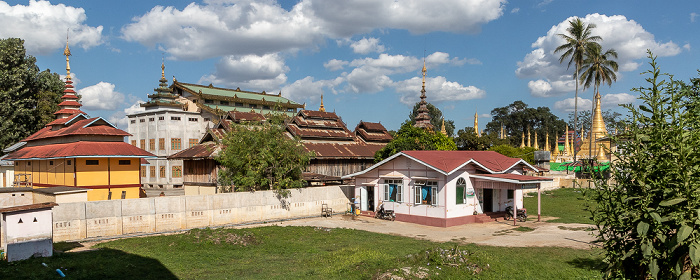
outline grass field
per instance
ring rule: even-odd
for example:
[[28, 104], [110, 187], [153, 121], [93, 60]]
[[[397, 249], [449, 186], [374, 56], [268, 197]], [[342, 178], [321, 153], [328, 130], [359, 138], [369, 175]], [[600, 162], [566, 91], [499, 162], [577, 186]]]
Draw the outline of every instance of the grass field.
[[[542, 192], [541, 199], [542, 202], [541, 209], [542, 216], [555, 217], [558, 219], [548, 220], [548, 222], [565, 223], [575, 223], [592, 224], [591, 216], [585, 207], [585, 200], [583, 194], [584, 189], [576, 188], [563, 188], [557, 190]], [[531, 193], [531, 197], [524, 197], [524, 205], [528, 210], [529, 217], [537, 218], [537, 193]]]
[[[38, 258], [12, 263], [0, 262], [0, 279], [58, 279], [55, 269], [59, 267], [71, 279], [370, 279], [389, 274], [402, 275], [408, 279], [424, 276], [434, 279], [596, 279], [601, 276], [596, 268], [601, 262], [600, 252], [595, 250], [580, 250], [564, 248], [513, 248], [482, 246], [470, 244], [440, 243], [349, 229], [332, 229], [308, 227], [283, 227], [272, 226], [246, 229], [217, 229], [193, 230], [185, 234], [124, 239], [98, 244], [98, 250], [76, 253], [62, 253], [52, 258]], [[66, 247], [65, 243], [57, 247]]]

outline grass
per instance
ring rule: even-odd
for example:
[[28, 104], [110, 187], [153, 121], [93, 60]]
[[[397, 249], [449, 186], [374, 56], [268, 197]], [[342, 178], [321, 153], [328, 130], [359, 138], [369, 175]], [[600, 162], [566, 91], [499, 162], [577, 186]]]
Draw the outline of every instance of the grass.
[[[553, 217], [557, 219], [546, 220], [549, 222], [564, 223], [572, 223], [593, 224], [590, 213], [585, 209], [585, 200], [583, 196], [583, 190], [579, 188], [562, 188], [554, 190], [542, 192], [541, 197], [541, 210], [542, 216]], [[524, 205], [528, 210], [528, 214], [536, 219], [537, 215], [537, 197], [536, 193], [531, 193], [532, 197], [524, 197]]]
[[[284, 227], [271, 226], [249, 229], [215, 229], [193, 230], [184, 234], [124, 239], [98, 244], [98, 250], [76, 253], [60, 253], [51, 258], [37, 258], [12, 263], [0, 262], [0, 279], [43, 279], [58, 278], [55, 269], [60, 268], [71, 279], [372, 279], [395, 275], [410, 279], [425, 276], [431, 279], [500, 279], [507, 278], [528, 279], [586, 279], [601, 278], [597, 267], [601, 262], [600, 251], [550, 247], [546, 248], [514, 248], [483, 246], [451, 242], [441, 243], [349, 229], [331, 229], [312, 227]], [[46, 262], [48, 268], [41, 265]]]

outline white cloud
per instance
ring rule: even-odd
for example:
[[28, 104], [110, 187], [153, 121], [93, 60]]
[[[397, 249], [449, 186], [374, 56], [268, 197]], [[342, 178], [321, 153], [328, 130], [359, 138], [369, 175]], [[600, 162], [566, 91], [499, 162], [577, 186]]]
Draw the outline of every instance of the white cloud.
[[[617, 94], [608, 94], [602, 95], [601, 100], [601, 109], [603, 110], [614, 109], [621, 104], [626, 104], [635, 103], [636, 97], [627, 93], [619, 93]], [[556, 109], [563, 112], [573, 112], [575, 106], [574, 102], [574, 98], [568, 98], [563, 100], [555, 102], [554, 107]], [[591, 99], [586, 99], [579, 97], [578, 100], [578, 105], [579, 111], [584, 110], [590, 110], [592, 103]]]
[[698, 13], [692, 12], [690, 14], [690, 22], [695, 22], [697, 17], [698, 17]]
[[[575, 99], [573, 98], [568, 98], [563, 100], [555, 102], [553, 107], [557, 110], [564, 112], [573, 112], [575, 107]], [[591, 106], [591, 100], [589, 99], [584, 99], [580, 97], [578, 97], [578, 105], [579, 111], [584, 110], [590, 110]]]
[[687, 50], [688, 51], [692, 50], [691, 49], [691, 47], [690, 43], [687, 43], [683, 45], [683, 49]]
[[[619, 72], [635, 71], [641, 64], [637, 60], [646, 57], [646, 50], [650, 48], [657, 56], [674, 56], [681, 52], [681, 48], [672, 41], [666, 42], [658, 42], [654, 40], [654, 35], [648, 32], [639, 24], [633, 20], [629, 20], [624, 16], [619, 15], [609, 16], [597, 14], [589, 14], [583, 20], [588, 23], [592, 23], [597, 25], [592, 33], [603, 38], [601, 44], [604, 49], [614, 48], [618, 53]], [[573, 91], [575, 85], [572, 81], [573, 68], [567, 69], [567, 62], [559, 63], [560, 53], [554, 54], [554, 49], [565, 42], [557, 34], [565, 33], [569, 23], [575, 17], [570, 17], [550, 29], [545, 36], [540, 37], [532, 44], [533, 50], [525, 56], [523, 60], [517, 63], [516, 75], [520, 78], [536, 79], [546, 81], [552, 85], [552, 90], [544, 96], [554, 96]], [[530, 92], [534, 96], [540, 96], [541, 92], [534, 91]], [[562, 84], [558, 87], [554, 86], [557, 82]]]
[[511, 11], [512, 14], [518, 13], [520, 9], [521, 8], [513, 8]]
[[[485, 96], [486, 92], [483, 90], [473, 86], [464, 86], [456, 82], [447, 81], [445, 77], [438, 76], [433, 78], [426, 78], [426, 93], [428, 101], [432, 103], [449, 102], [482, 98]], [[416, 77], [406, 80], [397, 82], [393, 84], [397, 92], [402, 93], [400, 100], [403, 103], [411, 106], [418, 102], [422, 85], [422, 79]]]
[[115, 91], [115, 85], [107, 82], [99, 82], [98, 84], [86, 87], [77, 91], [82, 96], [81, 100], [84, 110], [116, 110], [124, 101], [124, 96], [122, 93]]
[[532, 95], [538, 97], [549, 97], [552, 90], [552, 87], [550, 83], [546, 81], [539, 79], [541, 80], [533, 81], [529, 81], [528, 84], [528, 88], [529, 88]]
[[273, 1], [256, 2], [242, 0], [238, 1], [209, 1], [202, 4], [192, 3], [181, 10], [171, 7], [156, 6], [145, 14], [134, 18], [132, 22], [121, 29], [123, 39], [164, 50], [177, 59], [196, 60], [226, 55], [261, 55], [284, 51], [294, 51], [321, 43], [327, 38], [346, 38], [378, 29], [394, 28], [407, 30], [413, 33], [425, 33], [435, 31], [463, 33], [477, 33], [481, 26], [502, 16], [505, 0], [447, 0], [439, 2], [417, 0], [383, 1], [352, 0], [346, 1], [301, 0], [288, 11]]
[[283, 96], [300, 103], [308, 101], [315, 102], [320, 99], [320, 95], [324, 93], [324, 88], [327, 88], [335, 86], [341, 81], [341, 79], [329, 80], [324, 80], [314, 81], [313, 77], [308, 76], [300, 80], [298, 80], [291, 84], [284, 86], [281, 91]]
[[349, 64], [349, 62], [347, 61], [340, 60], [336, 59], [332, 59], [325, 63], [324, 62], [324, 67], [330, 71], [335, 71], [343, 69], [345, 66]]
[[379, 43], [379, 38], [364, 38], [360, 40], [352, 43], [351, 42], [350, 46], [353, 50], [353, 52], [361, 54], [367, 54], [371, 52], [381, 53], [385, 51], [385, 47]]
[[63, 4], [52, 5], [49, 1], [37, 1], [31, 0], [27, 6], [19, 5], [11, 6], [5, 2], [0, 2], [0, 26], [4, 26], [0, 30], [0, 38], [17, 37], [24, 39], [27, 51], [32, 54], [46, 54], [65, 47], [67, 31], [70, 30], [70, 44], [79, 46], [85, 49], [102, 44], [102, 26], [93, 27], [83, 24], [87, 17], [84, 9], [67, 6]]
[[278, 88], [287, 81], [287, 77], [285, 73], [289, 71], [282, 57], [276, 54], [268, 54], [261, 56], [254, 55], [234, 56], [228, 56], [224, 57], [217, 62], [215, 71], [212, 75], [205, 76], [200, 79], [199, 83], [210, 83], [234, 88], [238, 87], [250, 90], [270, 91], [272, 89]]
[[[116, 112], [109, 117], [108, 121], [116, 125], [120, 128], [124, 129], [128, 127], [128, 121], [127, 115], [145, 111], [145, 109], [139, 105], [145, 101], [137, 100], [135, 103], [121, 111]], [[132, 97], [134, 96], [129, 96]]]

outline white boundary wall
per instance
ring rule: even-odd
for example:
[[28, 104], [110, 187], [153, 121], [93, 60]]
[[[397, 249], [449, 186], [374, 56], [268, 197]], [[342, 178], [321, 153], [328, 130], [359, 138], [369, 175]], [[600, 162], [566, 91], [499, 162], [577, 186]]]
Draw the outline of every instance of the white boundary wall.
[[272, 220], [317, 216], [321, 214], [322, 203], [326, 203], [336, 212], [345, 212], [353, 186], [326, 186], [290, 190], [290, 197], [280, 198], [272, 191], [242, 192], [208, 195], [159, 197], [123, 200], [81, 202], [60, 204], [53, 208], [53, 242], [69, 241], [134, 234], [166, 232], [195, 228], [220, 226]]

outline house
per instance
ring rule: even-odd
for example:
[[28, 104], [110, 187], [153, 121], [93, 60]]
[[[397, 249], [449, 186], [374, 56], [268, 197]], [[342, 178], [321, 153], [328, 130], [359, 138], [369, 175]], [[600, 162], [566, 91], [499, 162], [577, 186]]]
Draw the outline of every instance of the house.
[[541, 183], [552, 181], [548, 178], [522, 175], [524, 167], [535, 169], [535, 167], [521, 159], [508, 157], [492, 151], [402, 151], [364, 170], [342, 177], [346, 179], [355, 178], [355, 199], [360, 201], [360, 207], [364, 214], [372, 214], [383, 200], [385, 209], [394, 210], [396, 214], [396, 220], [434, 226], [446, 227], [470, 223], [479, 222], [483, 213], [504, 211], [507, 206], [523, 207], [523, 189], [539, 189]]
[[118, 199], [139, 198], [141, 183], [139, 174], [140, 166], [140, 159], [156, 157], [150, 153], [124, 142], [124, 138], [130, 135], [101, 117], [92, 118], [80, 109], [81, 105], [72, 84], [69, 62], [70, 51], [67, 45], [64, 54], [66, 55], [67, 71], [64, 94], [58, 110], [54, 113], [57, 118], [35, 133], [22, 140], [22, 146], [8, 154], [3, 160], [14, 161], [14, 174], [18, 185], [30, 186], [34, 188], [67, 187], [76, 187], [88, 190], [87, 197], [89, 201]]
[[53, 253], [53, 225], [52, 208], [57, 205], [56, 203], [48, 202], [44, 203], [33, 204], [4, 208], [0, 208], [0, 245], [7, 256], [8, 261], [14, 261], [27, 259], [34, 256], [43, 257], [50, 257]]

